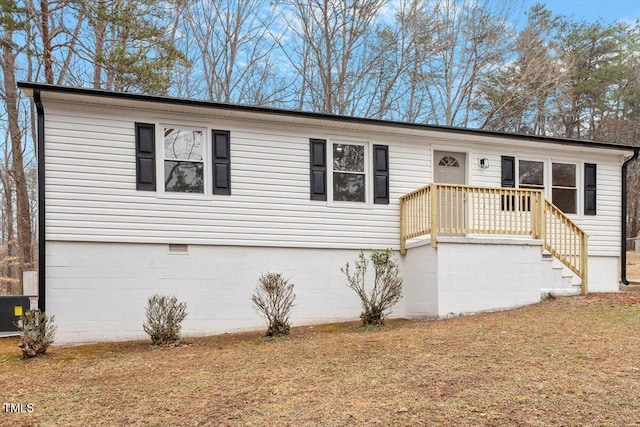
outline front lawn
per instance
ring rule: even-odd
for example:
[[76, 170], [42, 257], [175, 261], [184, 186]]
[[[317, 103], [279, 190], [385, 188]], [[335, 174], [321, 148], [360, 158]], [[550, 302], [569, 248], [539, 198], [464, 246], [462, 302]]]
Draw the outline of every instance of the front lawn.
[[436, 321], [396, 320], [379, 330], [364, 329], [353, 323], [294, 328], [289, 338], [265, 339], [257, 333], [226, 335], [193, 339], [186, 345], [169, 349], [152, 349], [147, 342], [134, 342], [51, 348], [45, 356], [20, 361], [16, 338], [0, 339], [0, 398], [6, 410], [6, 403], [32, 405], [33, 412], [0, 414], [1, 425], [296, 425], [442, 425], [539, 426], [558, 425], [640, 425], [640, 295], [636, 292], [555, 299], [519, 309]]

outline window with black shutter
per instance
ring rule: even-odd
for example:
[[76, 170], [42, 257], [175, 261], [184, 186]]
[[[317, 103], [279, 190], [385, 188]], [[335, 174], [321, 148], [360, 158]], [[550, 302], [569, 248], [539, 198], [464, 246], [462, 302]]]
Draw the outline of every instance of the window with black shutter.
[[[231, 179], [230, 132], [225, 130], [211, 130], [211, 142], [208, 138], [208, 130], [204, 128], [193, 128], [188, 126], [162, 125], [158, 127], [160, 134], [156, 145], [155, 128], [154, 124], [136, 123], [136, 142], [137, 188], [141, 190], [156, 190], [156, 164], [160, 167], [157, 175], [161, 177], [160, 188], [161, 193], [214, 194], [231, 194]], [[156, 154], [160, 156], [156, 162]]]
[[146, 191], [156, 191], [155, 157], [155, 124], [135, 123], [136, 166], [136, 189]]
[[[388, 145], [370, 145], [366, 142], [346, 141], [332, 141], [327, 147], [327, 141], [323, 139], [310, 139], [310, 199], [326, 201], [329, 194], [333, 202], [353, 202], [366, 203], [370, 197], [368, 188], [373, 180], [373, 204], [389, 204], [389, 164]], [[369, 159], [369, 149], [372, 149], [372, 167]], [[326, 184], [330, 176], [331, 188]]]
[[596, 215], [596, 202], [597, 200], [596, 195], [597, 179], [596, 181], [597, 169], [597, 164], [584, 163], [584, 215]]

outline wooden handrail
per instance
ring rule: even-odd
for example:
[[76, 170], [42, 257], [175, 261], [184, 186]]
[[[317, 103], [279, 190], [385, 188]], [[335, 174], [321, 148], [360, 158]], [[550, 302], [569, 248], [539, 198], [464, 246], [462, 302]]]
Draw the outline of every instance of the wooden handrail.
[[588, 289], [587, 258], [587, 249], [588, 236], [583, 230], [554, 205], [545, 199], [542, 190], [529, 189], [503, 188], [433, 183], [410, 192], [400, 197], [401, 223], [401, 236], [400, 249], [402, 254], [406, 253], [406, 241], [423, 235], [430, 235], [432, 246], [436, 246], [438, 233], [530, 236], [543, 241], [543, 247], [576, 274], [582, 280], [582, 292], [586, 294]]
[[581, 287], [583, 295], [588, 292], [588, 234], [576, 224], [558, 208], [546, 199], [544, 206], [543, 222], [545, 226], [544, 248], [554, 256], [578, 276], [581, 280]]

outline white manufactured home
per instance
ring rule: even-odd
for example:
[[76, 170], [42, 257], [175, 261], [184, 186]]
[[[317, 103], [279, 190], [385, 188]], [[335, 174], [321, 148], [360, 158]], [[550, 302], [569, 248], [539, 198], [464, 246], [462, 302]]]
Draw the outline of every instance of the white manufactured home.
[[264, 322], [253, 310], [250, 298], [262, 272], [281, 272], [295, 283], [296, 303], [291, 317], [294, 325], [358, 318], [360, 301], [347, 286], [340, 267], [356, 259], [359, 250], [392, 248], [398, 257], [405, 280], [404, 296], [393, 312], [394, 317], [435, 317], [511, 307], [539, 301], [543, 292], [571, 293], [617, 290], [621, 279], [623, 176], [627, 163], [639, 154], [633, 147], [591, 142], [422, 125], [28, 83], [20, 83], [23, 92], [33, 99], [37, 108], [38, 140], [40, 250], [39, 307], [56, 316], [59, 343], [145, 338], [142, 326], [147, 298], [155, 293], [175, 295], [189, 306], [184, 334], [195, 335], [264, 328]]

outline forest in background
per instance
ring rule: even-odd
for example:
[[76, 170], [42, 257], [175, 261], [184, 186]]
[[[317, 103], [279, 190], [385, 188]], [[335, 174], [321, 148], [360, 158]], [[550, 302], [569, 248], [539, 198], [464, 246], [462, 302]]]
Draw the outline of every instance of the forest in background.
[[[556, 14], [539, 4], [526, 11], [518, 0], [227, 0], [0, 0], [0, 293], [20, 293], [22, 272], [37, 267], [37, 193], [34, 106], [18, 92], [18, 80], [189, 98], [411, 122], [487, 129], [525, 134], [564, 137], [640, 146], [640, 22], [587, 22]], [[640, 229], [640, 166], [630, 167], [629, 184], [628, 236], [636, 236]]]

